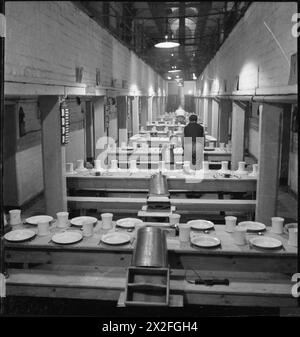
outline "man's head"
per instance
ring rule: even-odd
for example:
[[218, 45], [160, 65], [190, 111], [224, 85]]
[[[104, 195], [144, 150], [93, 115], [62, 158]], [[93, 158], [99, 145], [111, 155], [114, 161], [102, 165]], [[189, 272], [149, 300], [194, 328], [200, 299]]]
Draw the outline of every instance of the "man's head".
[[197, 122], [197, 115], [193, 114], [189, 116], [189, 121], [192, 122]]

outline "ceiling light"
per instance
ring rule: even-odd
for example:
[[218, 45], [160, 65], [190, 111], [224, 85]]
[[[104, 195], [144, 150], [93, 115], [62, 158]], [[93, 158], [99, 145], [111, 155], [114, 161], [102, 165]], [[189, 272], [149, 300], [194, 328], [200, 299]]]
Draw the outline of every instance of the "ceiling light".
[[171, 48], [178, 47], [180, 44], [178, 42], [168, 41], [168, 35], [165, 35], [165, 40], [154, 45], [157, 48]]
[[176, 73], [182, 71], [179, 69], [177, 69], [177, 66], [171, 66], [171, 69], [167, 72], [172, 73]]
[[173, 78], [170, 76], [168, 76], [167, 79], [170, 80]]

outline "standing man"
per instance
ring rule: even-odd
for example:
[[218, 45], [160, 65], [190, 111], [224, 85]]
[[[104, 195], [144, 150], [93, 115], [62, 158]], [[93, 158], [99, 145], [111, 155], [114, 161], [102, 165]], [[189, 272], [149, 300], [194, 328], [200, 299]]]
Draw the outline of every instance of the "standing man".
[[184, 129], [182, 142], [184, 150], [184, 161], [190, 161], [192, 168], [198, 170], [202, 168], [202, 163], [204, 159], [204, 145], [205, 141], [204, 136], [204, 129], [201, 125], [197, 123], [197, 115], [192, 114], [189, 118], [189, 123]]

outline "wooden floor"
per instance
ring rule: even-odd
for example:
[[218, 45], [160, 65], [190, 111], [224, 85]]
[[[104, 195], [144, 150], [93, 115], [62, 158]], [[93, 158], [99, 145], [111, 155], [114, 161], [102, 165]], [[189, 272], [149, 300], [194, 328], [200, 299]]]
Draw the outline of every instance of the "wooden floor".
[[25, 297], [11, 296], [6, 299], [5, 311], [7, 315], [53, 315], [57, 316], [72, 315], [89, 316], [112, 317], [161, 317], [165, 316], [182, 317], [204, 317], [209, 316], [213, 317], [220, 316], [225, 316], [229, 317], [238, 316], [278, 316], [282, 313], [279, 308], [247, 307], [217, 306], [196, 306], [190, 305], [183, 308], [155, 308], [155, 312], [151, 307], [143, 307], [142, 312], [140, 307], [136, 308], [120, 308], [116, 307], [117, 303], [109, 301], [87, 300], [48, 298]]

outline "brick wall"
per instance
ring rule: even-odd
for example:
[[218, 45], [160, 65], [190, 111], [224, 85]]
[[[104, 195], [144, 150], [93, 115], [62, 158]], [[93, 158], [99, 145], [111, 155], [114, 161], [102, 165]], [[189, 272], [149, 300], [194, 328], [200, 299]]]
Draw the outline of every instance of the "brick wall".
[[[66, 86], [80, 87], [85, 86], [96, 86], [96, 68], [100, 68], [101, 78], [101, 87], [110, 87], [112, 78], [117, 80], [117, 87], [121, 88], [122, 80], [126, 80], [129, 88], [134, 85], [139, 94], [148, 95], [149, 91], [155, 90], [166, 93], [166, 82], [149, 66], [131, 51], [70, 2], [66, 1], [37, 1], [29, 2], [22, 1], [18, 2], [6, 2], [7, 33], [5, 51], [5, 82], [52, 85], [51, 94], [61, 94], [61, 87]], [[35, 100], [24, 104], [26, 128], [30, 132], [19, 140], [15, 158], [19, 200], [20, 205], [43, 190], [42, 163], [40, 123], [38, 116], [38, 108]], [[71, 117], [70, 134], [70, 142], [66, 147], [66, 160], [76, 163], [77, 159], [84, 158], [84, 117], [74, 100], [70, 104]], [[20, 85], [8, 93], [19, 97], [23, 95], [37, 95], [33, 88], [25, 89], [26, 85]], [[81, 84], [75, 83], [75, 67], [83, 67], [83, 78]], [[112, 127], [116, 127], [116, 123], [112, 123]]]
[[[269, 87], [284, 86], [288, 84], [290, 70], [289, 63], [291, 55], [297, 52], [297, 42], [296, 38], [292, 36], [292, 28], [294, 24], [291, 20], [293, 14], [297, 12], [297, 2], [254, 2], [250, 6], [243, 18], [242, 18], [200, 76], [197, 81], [197, 88], [204, 87], [209, 88], [209, 80], [213, 81], [212, 88], [212, 92], [217, 91], [221, 87], [224, 80], [227, 80], [227, 92], [235, 91], [234, 84], [237, 76], [239, 76], [239, 90]], [[270, 31], [270, 29], [275, 37], [275, 40]], [[204, 93], [209, 94], [209, 89]]]
[[[7, 34], [5, 56], [6, 60], [5, 69], [5, 81], [18, 81], [30, 83], [38, 83], [76, 86], [75, 77], [75, 67], [83, 67], [83, 75], [82, 84], [95, 87], [96, 73], [96, 68], [100, 69], [102, 86], [111, 86], [111, 79], [117, 79], [117, 85], [121, 87], [122, 80], [126, 80], [129, 86], [136, 85], [139, 90], [147, 94], [150, 87], [156, 87], [155, 82], [162, 91], [166, 89], [166, 84], [161, 77], [124, 45], [118, 41], [94, 21], [68, 1], [35, 1], [31, 2], [6, 2]], [[19, 95], [20, 91], [15, 93]]]

